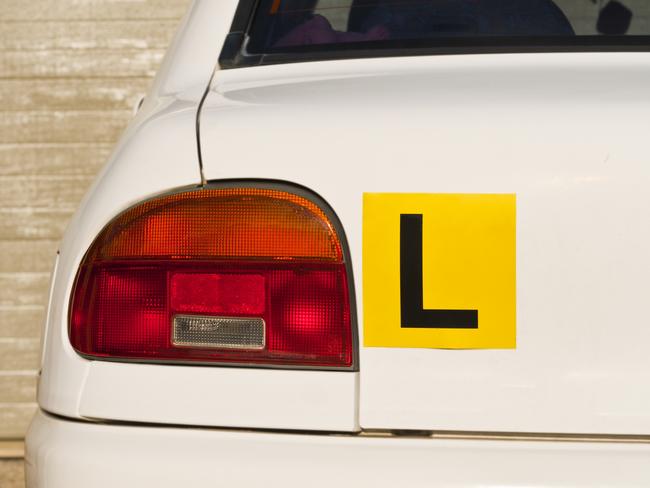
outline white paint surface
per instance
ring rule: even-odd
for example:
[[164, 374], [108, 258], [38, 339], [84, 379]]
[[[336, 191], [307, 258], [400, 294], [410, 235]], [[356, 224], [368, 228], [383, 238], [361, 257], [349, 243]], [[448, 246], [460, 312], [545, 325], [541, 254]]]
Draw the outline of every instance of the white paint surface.
[[316, 488], [351, 487], [393, 488], [397, 486], [422, 487], [449, 487], [518, 488], [538, 486], [551, 487], [637, 487], [650, 485], [650, 472], [647, 468], [650, 444], [638, 444], [445, 440], [405, 438], [368, 438], [352, 436], [301, 435], [204, 429], [116, 426], [64, 421], [39, 413], [29, 431], [26, 455], [26, 488], [88, 488], [138, 487], [173, 488], [180, 486], [205, 486], [241, 488], [271, 486], [294, 488], [308, 486]]
[[361, 277], [362, 193], [369, 192], [466, 193], [517, 193], [517, 314], [518, 346], [516, 350], [448, 350], [361, 348], [360, 427], [377, 428], [650, 434], [650, 331], [648, 313], [650, 262], [650, 116], [650, 54], [568, 54], [435, 56], [304, 63], [217, 72], [201, 123], [206, 178], [266, 178], [295, 182], [318, 192], [338, 213], [350, 242], [361, 324], [363, 320]]

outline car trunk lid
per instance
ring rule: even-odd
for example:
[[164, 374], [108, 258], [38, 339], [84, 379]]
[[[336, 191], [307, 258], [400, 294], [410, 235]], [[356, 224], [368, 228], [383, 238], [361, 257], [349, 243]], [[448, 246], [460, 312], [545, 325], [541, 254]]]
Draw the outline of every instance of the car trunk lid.
[[[650, 331], [647, 313], [650, 267], [650, 169], [647, 137], [650, 132], [650, 54], [573, 54], [446, 56], [355, 60], [273, 66], [217, 72], [200, 119], [203, 167], [206, 179], [269, 179], [293, 182], [315, 190], [335, 209], [345, 228], [353, 260], [361, 338], [359, 421], [364, 429], [383, 429], [632, 434], [650, 434]], [[457, 343], [452, 350], [439, 342], [435, 347], [406, 347], [398, 341], [378, 347], [368, 339], [368, 317], [372, 314], [389, 327], [400, 327], [398, 314], [379, 309], [365, 310], [369, 271], [361, 266], [372, 243], [363, 242], [364, 195], [395, 194], [412, 195], [512, 195], [516, 211], [512, 251], [516, 347]], [[425, 300], [436, 269], [427, 269], [426, 214], [423, 269]], [[386, 280], [386, 287], [399, 294], [399, 266]], [[399, 220], [385, 234], [393, 240], [399, 237]], [[417, 214], [417, 208], [407, 207], [403, 214]]]

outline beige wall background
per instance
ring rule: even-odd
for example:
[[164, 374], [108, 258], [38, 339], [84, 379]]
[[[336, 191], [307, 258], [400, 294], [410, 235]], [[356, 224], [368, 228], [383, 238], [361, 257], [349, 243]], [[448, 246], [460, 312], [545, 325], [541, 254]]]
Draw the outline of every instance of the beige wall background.
[[132, 107], [147, 89], [189, 0], [0, 0], [0, 439], [22, 438], [34, 411], [41, 324], [44, 318], [50, 271], [60, 238], [73, 211], [130, 118]]

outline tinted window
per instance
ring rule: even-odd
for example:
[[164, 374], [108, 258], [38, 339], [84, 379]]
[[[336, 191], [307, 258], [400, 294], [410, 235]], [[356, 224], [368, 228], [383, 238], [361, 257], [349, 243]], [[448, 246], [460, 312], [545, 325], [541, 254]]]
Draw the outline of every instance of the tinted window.
[[650, 1], [646, 0], [414, 0], [261, 0], [253, 20], [247, 51], [251, 53], [306, 52], [361, 48], [368, 50], [427, 45], [442, 45], [446, 42], [469, 41], [478, 44], [497, 39], [515, 39], [524, 44], [538, 39], [567, 40], [573, 43], [583, 40], [598, 43], [599, 39], [620, 40], [630, 36], [648, 36], [650, 32]]

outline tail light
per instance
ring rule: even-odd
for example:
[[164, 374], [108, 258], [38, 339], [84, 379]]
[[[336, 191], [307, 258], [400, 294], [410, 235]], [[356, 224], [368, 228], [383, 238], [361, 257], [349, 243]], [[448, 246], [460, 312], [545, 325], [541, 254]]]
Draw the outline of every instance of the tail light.
[[95, 358], [175, 362], [233, 363], [237, 364], [348, 368], [353, 366], [353, 333], [351, 324], [350, 293], [342, 243], [329, 216], [309, 198], [274, 189], [238, 188], [234, 189], [203, 189], [156, 198], [126, 211], [106, 226], [94, 242], [80, 266], [71, 300], [70, 337], [72, 345], [80, 354]]

